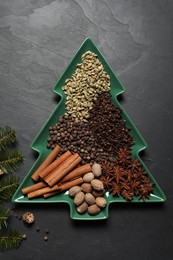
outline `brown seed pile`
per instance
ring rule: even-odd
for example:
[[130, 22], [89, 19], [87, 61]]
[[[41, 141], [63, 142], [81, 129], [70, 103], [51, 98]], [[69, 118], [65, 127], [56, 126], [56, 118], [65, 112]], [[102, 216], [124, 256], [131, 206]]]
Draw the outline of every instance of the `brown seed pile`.
[[121, 147], [126, 147], [130, 148], [133, 144], [132, 136], [129, 134], [130, 128], [126, 128], [126, 120], [123, 120], [121, 115], [122, 111], [114, 105], [113, 101], [111, 100], [111, 96], [104, 92], [99, 97], [96, 101], [94, 106], [93, 108], [90, 112], [90, 117], [88, 123], [93, 134], [93, 136], [95, 140], [95, 142], [99, 143], [99, 146], [109, 153], [109, 156], [116, 156], [116, 151]]
[[90, 112], [90, 116], [87, 123], [83, 122], [76, 122], [75, 119], [70, 116], [63, 115], [55, 125], [49, 128], [49, 132], [50, 136], [48, 139], [47, 148], [53, 149], [57, 143], [59, 145], [62, 147], [62, 153], [68, 150], [72, 152], [77, 152], [83, 159], [82, 163], [92, 163], [96, 162], [100, 163], [106, 160], [112, 161], [116, 155], [116, 151], [121, 147], [128, 147], [130, 148], [133, 143], [132, 137], [129, 133], [130, 129], [126, 127], [126, 121], [122, 119], [121, 113], [121, 109], [117, 108], [112, 101], [110, 96], [105, 92], [99, 95], [93, 107]]
[[92, 108], [93, 104], [97, 98], [97, 95], [105, 91], [109, 92], [110, 88], [110, 76], [106, 72], [103, 67], [96, 54], [90, 51], [86, 51], [82, 56], [82, 60], [80, 64], [77, 64], [77, 68], [70, 78], [65, 81], [65, 86], [63, 86], [64, 93], [66, 94], [66, 115], [71, 115], [71, 117], [75, 119], [78, 123], [79, 121], [83, 121], [87, 122], [89, 116], [89, 112]]
[[78, 212], [78, 213], [82, 214], [86, 212], [90, 215], [97, 215], [103, 207], [104, 208], [105, 208], [107, 203], [105, 198], [103, 197], [105, 192], [103, 184], [101, 180], [97, 179], [97, 177], [100, 177], [102, 173], [101, 172], [101, 168], [100, 164], [95, 163], [92, 167], [92, 172], [86, 173], [83, 177], [84, 183], [81, 184], [81, 186], [76, 186], [72, 187], [69, 191], [69, 196], [74, 198], [74, 203]]
[[61, 150], [60, 154], [68, 150], [73, 153], [78, 153], [83, 160], [82, 163], [91, 163], [95, 161], [98, 154], [99, 153], [93, 153], [95, 152], [97, 147], [96, 147], [94, 143], [94, 139], [87, 123], [81, 123], [83, 122], [77, 123], [71, 116], [67, 116], [63, 115], [55, 125], [55, 126], [49, 128], [50, 138], [48, 138], [48, 142], [47, 147], [53, 149], [55, 146], [57, 144], [61, 146]]

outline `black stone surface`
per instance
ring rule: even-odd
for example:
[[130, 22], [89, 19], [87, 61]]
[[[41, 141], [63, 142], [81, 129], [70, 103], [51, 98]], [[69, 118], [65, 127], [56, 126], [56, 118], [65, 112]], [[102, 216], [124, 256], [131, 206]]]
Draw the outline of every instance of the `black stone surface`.
[[[74, 54], [86, 37], [91, 37], [103, 54], [125, 87], [126, 91], [121, 101], [122, 105], [148, 144], [146, 151], [142, 154], [142, 158], [167, 197], [167, 201], [163, 204], [114, 204], [110, 206], [109, 216], [108, 220], [99, 222], [81, 221], [72, 221], [69, 216], [69, 208], [66, 204], [42, 205], [17, 205], [17, 214], [21, 214], [25, 211], [30, 210], [35, 214], [36, 222], [32, 227], [27, 227], [13, 215], [10, 218], [9, 227], [15, 227], [27, 234], [27, 238], [18, 249], [0, 252], [0, 259], [27, 260], [61, 259], [59, 260], [76, 259], [83, 260], [87, 259], [148, 260], [173, 260], [173, 172], [172, 148], [173, 118], [173, 18], [173, 4], [171, 0], [156, 1], [96, 0], [55, 1], [47, 0], [0, 0], [0, 126], [8, 125], [15, 128], [18, 142], [16, 148], [24, 152], [25, 162], [18, 174], [22, 180], [38, 157], [30, 148], [31, 143], [57, 104], [57, 99], [52, 91], [52, 87], [67, 66]], [[45, 231], [49, 228], [48, 241], [44, 241]], [[41, 227], [40, 232], [36, 231], [37, 226]]]

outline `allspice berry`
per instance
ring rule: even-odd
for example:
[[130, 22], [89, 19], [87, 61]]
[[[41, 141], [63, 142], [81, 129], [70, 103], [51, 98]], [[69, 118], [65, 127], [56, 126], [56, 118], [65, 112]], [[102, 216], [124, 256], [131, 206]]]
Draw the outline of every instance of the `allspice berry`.
[[40, 230], [39, 226], [38, 228], [37, 226], [36, 231], [39, 232]]
[[49, 234], [49, 229], [45, 229], [45, 233], [48, 234]]
[[44, 236], [44, 240], [47, 241], [48, 241], [48, 236]]
[[23, 240], [26, 240], [27, 239], [27, 235], [25, 234], [23, 234], [22, 237]]

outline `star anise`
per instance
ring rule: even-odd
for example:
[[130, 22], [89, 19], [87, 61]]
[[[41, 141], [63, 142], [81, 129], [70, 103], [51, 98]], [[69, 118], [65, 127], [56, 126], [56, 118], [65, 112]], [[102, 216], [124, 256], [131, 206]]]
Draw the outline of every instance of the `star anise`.
[[132, 178], [136, 180], [137, 182], [137, 180], [141, 182], [145, 182], [145, 178], [147, 178], [148, 180], [147, 174], [143, 168], [141, 167], [139, 167], [138, 170], [132, 171], [130, 169], [132, 176]]
[[108, 175], [112, 175], [114, 171], [114, 164], [107, 161], [103, 161], [101, 164], [101, 166], [103, 174], [107, 176]]
[[114, 169], [114, 173], [113, 177], [116, 181], [117, 185], [118, 184], [123, 181], [125, 181], [125, 176], [123, 168], [117, 165]]
[[123, 182], [121, 184], [122, 189], [124, 189], [128, 191], [132, 190], [131, 189], [131, 183], [130, 183], [127, 181]]
[[150, 180], [148, 176], [139, 159], [132, 159], [130, 154], [130, 150], [126, 148], [120, 148], [117, 154], [116, 161], [110, 162], [104, 161], [102, 164], [102, 170], [103, 174], [100, 179], [102, 180], [105, 189], [110, 192], [113, 196], [117, 195], [118, 196], [122, 195], [125, 200], [130, 201], [134, 195], [140, 199], [144, 199], [149, 198], [150, 194], [153, 190], [153, 185]]
[[108, 175], [104, 175], [100, 177], [100, 179], [102, 182], [104, 186], [104, 189], [109, 191], [112, 186], [112, 180], [111, 176]]
[[117, 156], [116, 158], [117, 164], [121, 165], [125, 167], [129, 165], [130, 164], [132, 159], [131, 156], [131, 149], [125, 148], [121, 148], [117, 151], [115, 152], [117, 152]]
[[130, 183], [131, 181], [133, 177], [133, 176], [132, 172], [128, 169], [125, 169], [127, 170], [123, 170], [125, 171], [125, 175], [127, 176], [127, 179]]
[[129, 192], [125, 189], [123, 189], [121, 193], [121, 194], [125, 200], [130, 201], [131, 201], [134, 194], [133, 192]]
[[113, 196], [118, 195], [116, 196], [120, 196], [121, 192], [121, 189], [119, 185], [114, 181], [112, 182], [112, 186], [110, 190], [109, 190], [112, 195]]
[[141, 184], [140, 186], [138, 199], [142, 199], [149, 198], [150, 194], [153, 190], [153, 186], [150, 182], [148, 185]]
[[141, 182], [139, 181], [134, 180], [131, 184], [131, 190], [135, 193], [139, 188], [139, 186]]
[[133, 171], [138, 170], [138, 168], [142, 166], [139, 160], [140, 159], [134, 159], [136, 160], [132, 160], [131, 162], [128, 166], [129, 169]]

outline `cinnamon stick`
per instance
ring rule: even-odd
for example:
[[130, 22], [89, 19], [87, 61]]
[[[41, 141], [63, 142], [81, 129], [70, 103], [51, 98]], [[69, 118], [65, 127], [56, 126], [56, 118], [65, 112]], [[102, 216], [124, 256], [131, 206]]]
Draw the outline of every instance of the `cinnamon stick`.
[[62, 148], [58, 145], [56, 145], [54, 149], [52, 151], [46, 158], [43, 162], [33, 174], [31, 177], [34, 181], [37, 181], [39, 178], [39, 173], [44, 169], [51, 163], [53, 162], [53, 161], [57, 156], [61, 149]]
[[51, 192], [57, 191], [57, 193], [59, 193], [69, 189], [70, 188], [76, 185], [78, 185], [82, 183], [83, 183], [83, 178], [82, 177], [75, 179], [75, 180], [64, 183], [65, 184], [57, 185], [57, 184], [52, 187], [47, 187], [36, 190], [27, 194], [27, 197], [30, 199], [41, 196], [48, 193], [53, 193]]
[[46, 184], [42, 182], [39, 182], [35, 184], [22, 189], [23, 190], [21, 190], [24, 195], [28, 194], [29, 193], [42, 188], [46, 186]]
[[53, 186], [68, 173], [76, 166], [81, 162], [81, 158], [77, 153], [73, 155], [72, 155], [68, 158], [56, 169], [50, 174], [49, 174], [47, 178], [44, 178], [44, 181], [51, 187]]
[[59, 189], [58, 191], [55, 191], [47, 193], [43, 195], [44, 198], [48, 198], [56, 195], [60, 193]]
[[43, 198], [48, 198], [60, 193], [71, 188], [72, 187], [76, 185], [78, 185], [82, 183], [83, 183], [83, 179], [84, 178], [80, 177], [76, 179], [65, 183], [60, 185], [58, 185], [58, 190], [54, 191], [52, 191], [43, 195], [45, 197]]
[[85, 174], [86, 173], [91, 172], [92, 169], [91, 168], [90, 164], [87, 164], [80, 166], [76, 168], [60, 180], [61, 184], [62, 183], [75, 179], [75, 178]]
[[67, 190], [72, 187], [76, 185], [78, 185], [84, 182], [82, 177], [80, 177], [76, 179], [62, 184], [60, 185], [58, 185], [59, 191], [62, 191], [60, 192]]
[[28, 199], [29, 199], [33, 198], [38, 197], [46, 193], [51, 192], [56, 190], [60, 190], [59, 189], [58, 185], [56, 185], [52, 187], [47, 187], [39, 189], [36, 190], [27, 194]]
[[48, 166], [39, 173], [39, 177], [43, 179], [47, 176], [48, 176], [50, 172], [51, 172], [67, 159], [67, 158], [71, 156], [71, 152], [69, 151], [67, 151], [54, 161]]

